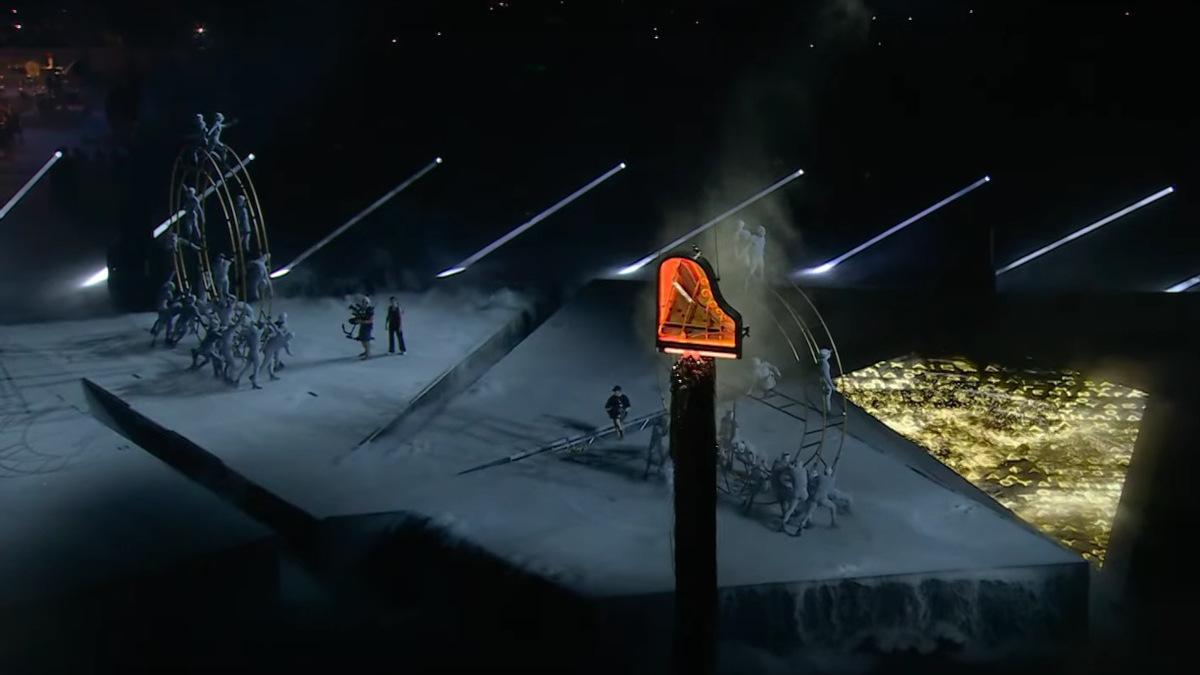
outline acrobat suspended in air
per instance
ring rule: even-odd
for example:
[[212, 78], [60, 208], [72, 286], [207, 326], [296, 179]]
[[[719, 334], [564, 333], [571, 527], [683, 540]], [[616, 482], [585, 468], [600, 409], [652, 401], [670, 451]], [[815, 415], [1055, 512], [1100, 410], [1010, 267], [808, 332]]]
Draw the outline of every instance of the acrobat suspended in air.
[[184, 239], [194, 242], [203, 241], [203, 228], [205, 224], [205, 216], [200, 198], [194, 186], [185, 186], [181, 198], [181, 209], [183, 213], [181, 217], [181, 228]]
[[245, 195], [237, 195], [236, 200], [236, 212], [237, 226], [240, 238], [241, 248], [244, 256], [250, 251], [251, 236], [253, 231], [251, 218], [249, 210], [248, 201]]
[[214, 120], [207, 130], [207, 135], [205, 141], [206, 150], [213, 155], [217, 157], [224, 163], [226, 160], [226, 148], [221, 137], [224, 130], [234, 125], [237, 121], [231, 122], [227, 122], [223, 113], [218, 112], [214, 114]]
[[229, 276], [232, 260], [221, 252], [213, 262], [212, 271], [212, 279], [215, 291], [219, 299], [223, 299], [230, 294], [230, 278]]
[[749, 235], [746, 257], [746, 284], [749, 285], [751, 281], [763, 281], [765, 274], [765, 261], [766, 227], [759, 225], [755, 232]]
[[195, 114], [194, 123], [193, 139], [197, 144], [193, 150], [192, 159], [193, 163], [198, 166], [201, 164], [201, 149], [207, 147], [209, 130], [203, 114]]
[[826, 348], [820, 348], [819, 353], [818, 365], [820, 371], [821, 385], [824, 398], [824, 408], [826, 413], [830, 412], [832, 395], [835, 390], [835, 386], [831, 374], [831, 367], [830, 358], [832, 353], [830, 349]]

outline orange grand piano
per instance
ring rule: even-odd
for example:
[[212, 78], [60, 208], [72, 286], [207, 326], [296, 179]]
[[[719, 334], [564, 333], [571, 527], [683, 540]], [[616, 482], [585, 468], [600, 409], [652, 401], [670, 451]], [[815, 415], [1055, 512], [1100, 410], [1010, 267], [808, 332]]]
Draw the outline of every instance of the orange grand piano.
[[700, 255], [673, 254], [663, 259], [658, 270], [658, 302], [656, 346], [663, 353], [717, 358], [740, 359], [742, 354], [742, 340], [745, 334], [741, 315], [726, 302], [715, 282], [716, 276], [710, 264]]

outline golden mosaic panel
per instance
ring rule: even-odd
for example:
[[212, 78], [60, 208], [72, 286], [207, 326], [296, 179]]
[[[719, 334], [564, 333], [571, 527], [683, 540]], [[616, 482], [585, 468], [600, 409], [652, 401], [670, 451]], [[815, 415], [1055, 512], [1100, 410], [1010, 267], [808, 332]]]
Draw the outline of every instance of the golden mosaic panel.
[[980, 366], [965, 359], [911, 359], [889, 360], [839, 378], [836, 386], [846, 397], [903, 436], [927, 449], [930, 453], [1020, 517], [1092, 561], [1102, 562], [1148, 394], [1116, 383], [1087, 380], [1078, 372], [1008, 368], [994, 365]]

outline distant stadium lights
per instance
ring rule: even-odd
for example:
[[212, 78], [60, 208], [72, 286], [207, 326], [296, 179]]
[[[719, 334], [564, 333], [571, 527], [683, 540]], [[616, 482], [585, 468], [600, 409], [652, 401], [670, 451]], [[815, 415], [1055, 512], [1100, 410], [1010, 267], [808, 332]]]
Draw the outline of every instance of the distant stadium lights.
[[1168, 187], [1083, 228], [1033, 252], [1020, 258], [996, 271], [997, 276], [1001, 275], [1036, 259], [1068, 243], [1084, 236], [1130, 213], [1162, 198], [1174, 192], [1174, 187]]
[[1164, 290], [1164, 292], [1171, 293], [1179, 293], [1184, 292], [1192, 288], [1198, 284], [1200, 284], [1200, 274], [1191, 278], [1176, 284]]
[[894, 234], [987, 183], [991, 181], [990, 176], [986, 176], [940, 201], [911, 217], [837, 257], [821, 265], [801, 271], [804, 274], [817, 275], [826, 273], [853, 256]]
[[510, 241], [533, 227], [613, 176], [626, 168], [626, 163], [622, 162], [566, 197], [525, 223], [519, 226], [452, 267], [439, 273], [437, 278], [445, 278], [459, 274], [463, 272], [472, 265]]
[[307, 250], [291, 262], [270, 274], [271, 278], [277, 279], [286, 275], [302, 262], [315, 253], [384, 204], [443, 163], [439, 156], [416, 173], [368, 206]]
[[83, 287], [91, 287], [107, 281], [109, 277], [109, 269], [106, 267], [91, 276], [80, 285]]
[[756, 202], [762, 198], [778, 190], [804, 174], [803, 169], [798, 169], [775, 183], [767, 187], [707, 222], [636, 262], [619, 270], [617, 274], [626, 275], [635, 273], [661, 256]]
[[57, 162], [62, 158], [63, 154], [61, 151], [55, 151], [48, 160], [9, 200], [0, 210], [0, 220], [7, 216], [9, 212]]
[[[252, 153], [245, 158], [243, 162], [226, 173], [218, 183], [208, 186], [199, 196], [201, 201], [205, 200], [214, 193], [227, 180], [231, 178], [245, 166], [252, 162], [257, 157]], [[183, 217], [184, 211], [180, 210], [155, 228], [152, 234], [153, 238], [157, 238], [166, 232], [170, 226]]]

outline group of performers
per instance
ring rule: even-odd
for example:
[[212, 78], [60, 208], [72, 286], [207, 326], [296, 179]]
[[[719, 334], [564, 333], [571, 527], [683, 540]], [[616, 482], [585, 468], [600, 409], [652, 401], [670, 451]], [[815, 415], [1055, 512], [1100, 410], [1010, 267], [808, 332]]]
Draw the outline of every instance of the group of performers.
[[[851, 498], [835, 486], [835, 469], [819, 458], [808, 467], [803, 466], [798, 453], [784, 452], [773, 461], [758, 453], [753, 444], [740, 433], [734, 403], [719, 420], [717, 459], [720, 470], [728, 476], [740, 475], [743, 484], [738, 492], [745, 514], [751, 513], [757, 497], [764, 492], [770, 493], [780, 508], [779, 530], [786, 532], [797, 517], [799, 522], [792, 533], [795, 537], [811, 526], [813, 517], [818, 509], [824, 508], [830, 511], [830, 526], [837, 527], [837, 513], [849, 511]], [[742, 268], [746, 287], [765, 279], [766, 228], [761, 225], [752, 228], [739, 220], [735, 234], [735, 256]], [[664, 448], [669, 432], [666, 417], [662, 416], [652, 424], [644, 479], [656, 468], [671, 482], [671, 463]], [[780, 369], [763, 358], [753, 357], [751, 384], [745, 392], [747, 396], [766, 399], [772, 396], [782, 377]], [[822, 347], [817, 353], [818, 379], [824, 407], [820, 412], [826, 418], [831, 415], [832, 395], [835, 391], [831, 364], [832, 350]], [[608, 409], [621, 437], [619, 420], [613, 416], [614, 400], [610, 398]]]
[[[837, 515], [851, 511], [852, 497], [836, 487], [836, 470], [822, 461], [814, 462], [807, 468], [801, 464], [799, 453], [785, 451], [770, 463], [741, 432], [734, 403], [721, 417], [718, 427], [717, 463], [721, 471], [740, 474], [744, 479], [744, 485], [740, 492], [743, 514], [751, 514], [757, 498], [767, 491], [780, 509], [779, 531], [787, 532], [795, 520], [797, 525], [789, 534], [798, 536], [811, 526], [817, 509], [829, 509], [831, 527], [838, 527]], [[661, 472], [670, 486], [672, 479], [672, 466], [665, 447], [668, 443], [669, 428], [666, 415], [657, 418], [650, 426], [650, 437], [644, 479], [648, 479], [653, 469]]]
[[[202, 194], [194, 186], [186, 185], [181, 190], [176, 227], [163, 234], [166, 268], [174, 271], [160, 289], [156, 303], [157, 320], [151, 330], [153, 347], [161, 335], [166, 346], [171, 348], [190, 335], [196, 335], [199, 344], [192, 349], [192, 371], [211, 363], [214, 376], [235, 387], [248, 375], [251, 385], [259, 390], [259, 375], [265, 369], [271, 379], [278, 379], [282, 353], [290, 353], [291, 333], [285, 312], [274, 318], [257, 314], [250, 302], [269, 301], [274, 295], [270, 277], [270, 255], [267, 251], [250, 252], [254, 229], [249, 200], [241, 193], [234, 200], [232, 253], [220, 252], [210, 259]], [[220, 112], [209, 126], [201, 113], [195, 116], [194, 146], [189, 156], [196, 170], [206, 172], [205, 162], [216, 162], [217, 175], [214, 182], [224, 180], [224, 175], [235, 168], [228, 165], [232, 154], [220, 139], [223, 131], [231, 125]], [[239, 300], [234, 288], [243, 289], [246, 300]], [[243, 266], [234, 265], [240, 252]]]
[[[222, 132], [235, 123], [227, 121], [222, 113], [216, 113], [212, 124], [208, 126], [202, 113], [195, 116], [194, 145], [190, 154], [193, 168], [203, 174], [216, 173], [205, 193], [200, 193], [195, 186], [184, 185], [179, 196], [179, 210], [174, 216], [178, 225], [163, 236], [163, 249], [166, 269], [172, 269], [178, 259], [183, 265], [183, 280], [194, 286], [202, 282], [208, 283], [218, 297], [228, 294], [231, 266], [235, 257], [242, 260], [244, 278], [239, 280], [246, 284], [248, 297], [255, 301], [271, 297], [270, 256], [266, 250], [253, 250], [255, 222], [250, 202], [245, 193], [233, 197], [230, 250], [211, 261], [211, 270], [206, 273], [204, 256], [212, 251], [206, 236], [207, 219], [203, 205], [204, 198], [239, 167], [230, 165], [231, 153], [222, 141]], [[216, 163], [213, 168], [205, 163]], [[210, 271], [211, 279], [204, 278]]]
[[290, 345], [294, 335], [288, 326], [286, 313], [282, 312], [274, 320], [256, 315], [253, 307], [228, 293], [211, 299], [202, 286], [198, 296], [189, 292], [177, 293], [173, 280], [167, 280], [160, 289], [156, 305], [157, 319], [151, 330], [153, 348], [160, 335], [166, 347], [173, 347], [191, 334], [198, 338], [198, 345], [191, 349], [192, 361], [191, 370], [198, 370], [211, 362], [214, 376], [235, 387], [248, 375], [253, 388], [260, 389], [259, 376], [265, 367], [271, 380], [279, 379], [277, 373], [283, 366], [281, 359], [283, 353], [291, 354]]

